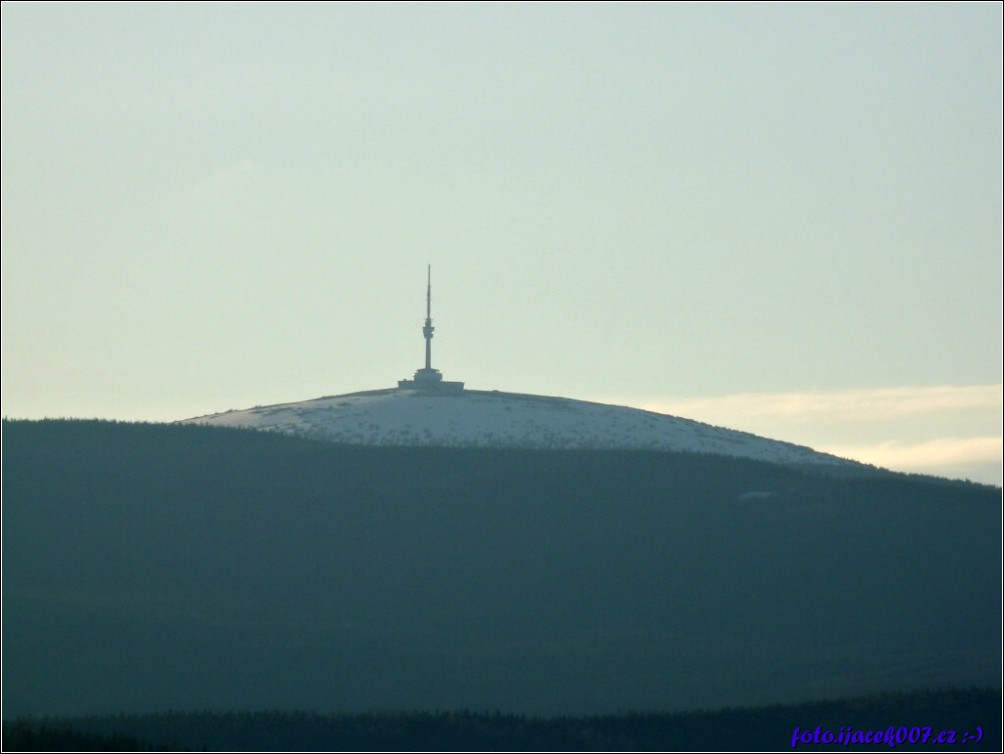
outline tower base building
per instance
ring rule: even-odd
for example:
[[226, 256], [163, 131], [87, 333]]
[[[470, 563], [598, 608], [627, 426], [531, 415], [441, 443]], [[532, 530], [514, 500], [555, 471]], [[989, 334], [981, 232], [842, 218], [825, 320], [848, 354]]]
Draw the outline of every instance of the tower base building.
[[464, 391], [464, 383], [455, 381], [444, 381], [439, 370], [431, 369], [420, 369], [415, 372], [414, 378], [410, 380], [398, 380], [398, 389], [420, 390], [424, 392], [456, 394]]

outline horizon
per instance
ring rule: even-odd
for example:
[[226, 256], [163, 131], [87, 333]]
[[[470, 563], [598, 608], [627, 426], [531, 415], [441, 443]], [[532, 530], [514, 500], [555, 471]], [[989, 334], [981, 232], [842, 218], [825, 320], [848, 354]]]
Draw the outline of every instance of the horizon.
[[328, 5], [67, 6], [4, 3], [2, 28], [2, 399], [4, 416], [172, 421], [215, 412], [392, 386], [421, 366], [426, 264], [434, 266], [435, 366], [471, 388], [558, 396], [656, 410], [903, 471], [1002, 484], [1002, 78], [1000, 5], [795, 6], [596, 4], [585, 6]]
[[[889, 416], [914, 421], [923, 414], [933, 415], [936, 426], [943, 426], [944, 411], [953, 411], [960, 422], [968, 413], [970, 422], [1000, 398], [997, 386], [975, 386], [966, 389], [936, 388], [794, 394], [717, 396], [675, 401], [637, 401], [635, 406], [617, 398], [591, 401], [607, 405], [624, 406], [698, 421], [718, 427], [746, 432], [765, 438], [806, 446], [817, 451], [903, 473], [917, 473], [1001, 486], [999, 465], [1000, 437], [924, 440], [912, 445], [884, 439], [867, 444], [869, 426], [881, 421], [880, 431], [887, 433]], [[80, 419], [168, 423], [253, 408], [277, 406], [372, 391], [391, 391], [399, 389], [395, 384], [357, 390], [220, 408], [183, 417], [150, 418], [146, 416], [53, 416], [21, 417], [3, 416], [9, 420]], [[878, 416], [859, 415], [847, 418], [847, 409], [864, 405]], [[529, 393], [468, 386], [464, 392]], [[840, 444], [841, 436], [859, 439], [858, 444]], [[918, 402], [922, 405], [901, 409], [901, 404]], [[834, 438], [831, 445], [813, 438]], [[589, 400], [568, 396], [548, 396], [574, 400]]]

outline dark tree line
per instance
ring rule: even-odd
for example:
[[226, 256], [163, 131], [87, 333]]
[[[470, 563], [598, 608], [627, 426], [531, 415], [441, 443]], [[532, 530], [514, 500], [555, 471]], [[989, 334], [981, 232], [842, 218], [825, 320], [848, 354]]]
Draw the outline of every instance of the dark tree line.
[[[4, 725], [3, 750], [178, 750], [193, 750], [498, 751], [731, 751], [790, 751], [793, 729], [867, 731], [931, 726], [936, 734], [947, 729], [957, 732], [956, 745], [934, 743], [883, 747], [895, 751], [1001, 751], [1001, 695], [998, 689], [959, 689], [763, 707], [674, 713], [640, 713], [604, 716], [539, 718], [508, 714], [464, 711], [428, 713], [324, 714], [302, 712], [182, 713], [56, 719], [43, 721], [21, 720]], [[875, 751], [875, 746], [812, 743], [795, 748], [813, 751]], [[982, 740], [962, 743], [963, 734], [983, 730]]]

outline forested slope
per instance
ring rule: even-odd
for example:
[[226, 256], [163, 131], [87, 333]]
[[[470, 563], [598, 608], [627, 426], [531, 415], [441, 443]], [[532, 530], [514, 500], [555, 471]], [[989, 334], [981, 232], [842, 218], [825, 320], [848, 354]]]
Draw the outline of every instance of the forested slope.
[[60, 421], [3, 424], [3, 694], [5, 714], [61, 714], [178, 709], [428, 710], [479, 709], [535, 714], [580, 714], [770, 703], [918, 688], [1000, 683], [1000, 490], [983, 486], [890, 474], [840, 478], [765, 463], [712, 456], [650, 452], [520, 451], [342, 446], [263, 433], [189, 426]]

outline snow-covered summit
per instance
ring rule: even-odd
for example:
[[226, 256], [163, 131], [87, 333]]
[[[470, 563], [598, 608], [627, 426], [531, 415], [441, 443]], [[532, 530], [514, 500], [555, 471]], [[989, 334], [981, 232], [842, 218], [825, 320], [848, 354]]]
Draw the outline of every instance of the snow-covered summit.
[[444, 392], [407, 388], [397, 388], [323, 397], [300, 402], [263, 406], [187, 419], [184, 423], [263, 429], [353, 444], [537, 448], [542, 449], [643, 449], [698, 452], [734, 456], [788, 464], [857, 465], [848, 461], [804, 447], [646, 410], [563, 398], [479, 390]]

